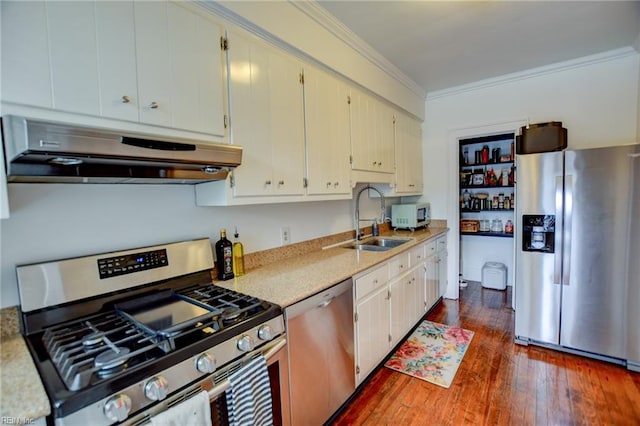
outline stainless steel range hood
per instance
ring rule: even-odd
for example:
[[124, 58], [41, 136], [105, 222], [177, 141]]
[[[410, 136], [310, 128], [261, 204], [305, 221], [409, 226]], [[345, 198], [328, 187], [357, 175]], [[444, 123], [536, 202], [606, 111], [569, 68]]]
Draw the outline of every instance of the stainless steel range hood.
[[237, 146], [106, 130], [29, 119], [16, 116], [3, 116], [2, 129], [8, 182], [104, 183], [183, 183], [190, 184], [225, 179], [229, 171], [241, 163], [242, 148]]

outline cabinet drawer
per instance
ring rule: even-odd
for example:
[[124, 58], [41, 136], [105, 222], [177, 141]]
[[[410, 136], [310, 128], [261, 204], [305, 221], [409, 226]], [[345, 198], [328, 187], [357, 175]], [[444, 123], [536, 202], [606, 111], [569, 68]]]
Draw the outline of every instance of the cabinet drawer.
[[396, 256], [389, 261], [389, 275], [391, 279], [404, 273], [408, 270], [410, 265], [409, 258], [410, 256], [408, 252], [406, 252]]
[[381, 286], [386, 285], [389, 278], [389, 264], [386, 263], [370, 271], [359, 277], [354, 280], [355, 284], [355, 291], [356, 299], [359, 300]]
[[436, 253], [437, 243], [436, 241], [432, 241], [425, 244], [425, 256], [428, 257]]
[[423, 244], [419, 246], [414, 248], [409, 252], [410, 260], [410, 267], [413, 267], [425, 261], [425, 245]]

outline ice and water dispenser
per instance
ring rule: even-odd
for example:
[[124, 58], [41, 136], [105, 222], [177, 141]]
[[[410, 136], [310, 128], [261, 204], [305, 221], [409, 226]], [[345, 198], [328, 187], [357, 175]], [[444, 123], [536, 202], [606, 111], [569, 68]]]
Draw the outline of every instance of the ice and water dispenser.
[[522, 251], [533, 252], [554, 253], [555, 249], [554, 245], [555, 239], [555, 215], [523, 215], [523, 228]]

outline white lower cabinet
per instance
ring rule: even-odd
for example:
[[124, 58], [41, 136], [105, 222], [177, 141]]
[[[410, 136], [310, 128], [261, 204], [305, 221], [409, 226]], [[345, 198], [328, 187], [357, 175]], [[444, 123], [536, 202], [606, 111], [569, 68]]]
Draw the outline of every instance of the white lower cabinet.
[[436, 259], [436, 240], [416, 246], [354, 277], [356, 364], [356, 385], [359, 385], [420, 320], [439, 298], [438, 289]]
[[366, 297], [358, 301], [355, 310], [356, 320], [355, 324], [356, 342], [356, 385], [360, 384], [368, 375], [382, 360], [388, 354], [390, 345], [390, 326], [389, 317], [391, 312], [388, 286], [385, 282], [382, 286]]
[[425, 308], [428, 310], [437, 300], [439, 296], [438, 293], [438, 273], [436, 247], [436, 242], [433, 241], [425, 245], [425, 282], [426, 280], [425, 289]]
[[438, 297], [443, 296], [447, 290], [448, 282], [448, 261], [447, 240], [447, 236], [445, 235], [440, 237], [436, 241], [437, 274], [438, 286]]

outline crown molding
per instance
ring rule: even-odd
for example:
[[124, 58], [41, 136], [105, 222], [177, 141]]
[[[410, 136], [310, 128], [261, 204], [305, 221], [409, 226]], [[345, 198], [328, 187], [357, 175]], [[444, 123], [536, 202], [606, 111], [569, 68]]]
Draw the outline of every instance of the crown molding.
[[632, 47], [625, 47], [597, 54], [587, 56], [527, 70], [508, 74], [498, 77], [481, 80], [476, 82], [453, 87], [428, 93], [426, 99], [427, 101], [496, 86], [564, 71], [627, 57], [632, 56], [637, 56], [638, 52]]
[[315, 0], [305, 1], [301, 1], [289, 0], [289, 3], [308, 16], [347, 45], [357, 51], [375, 66], [402, 84], [422, 99], [426, 98], [426, 91], [419, 85], [367, 43], [322, 7]]

